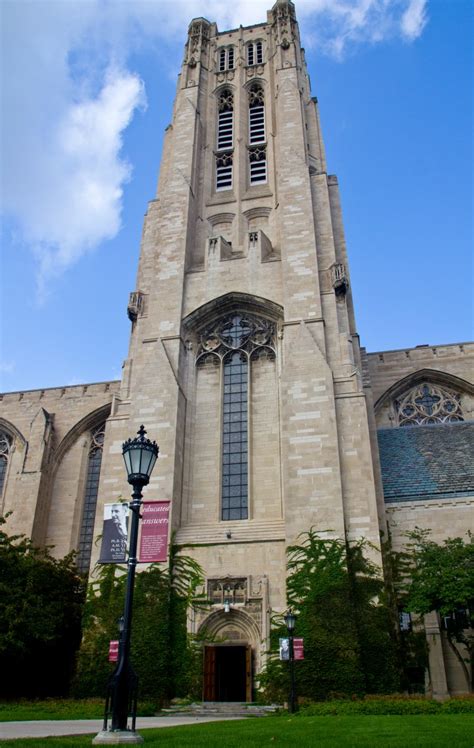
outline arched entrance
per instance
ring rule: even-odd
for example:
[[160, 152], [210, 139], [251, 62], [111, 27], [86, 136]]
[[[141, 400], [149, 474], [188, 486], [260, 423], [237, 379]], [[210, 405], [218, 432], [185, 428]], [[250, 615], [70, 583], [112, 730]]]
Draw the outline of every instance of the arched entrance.
[[200, 631], [206, 633], [209, 642], [204, 645], [203, 701], [240, 702], [249, 702], [253, 700], [253, 676], [257, 666], [257, 644], [260, 638], [256, 623], [248, 614], [232, 607], [228, 613], [221, 609], [213, 613], [201, 624]]

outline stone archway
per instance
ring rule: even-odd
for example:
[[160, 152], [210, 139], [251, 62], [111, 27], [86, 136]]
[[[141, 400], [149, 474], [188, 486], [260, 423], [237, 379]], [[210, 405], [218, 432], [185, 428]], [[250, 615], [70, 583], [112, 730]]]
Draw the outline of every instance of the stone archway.
[[239, 701], [253, 701], [254, 675], [260, 668], [260, 642], [261, 636], [256, 622], [244, 611], [233, 607], [227, 612], [223, 609], [211, 613], [201, 624], [199, 632], [205, 635], [208, 642], [204, 646], [203, 701]]

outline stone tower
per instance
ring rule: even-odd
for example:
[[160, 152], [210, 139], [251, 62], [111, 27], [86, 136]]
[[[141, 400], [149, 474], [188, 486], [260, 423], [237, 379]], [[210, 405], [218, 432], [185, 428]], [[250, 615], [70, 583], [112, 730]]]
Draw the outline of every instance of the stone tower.
[[[256, 669], [267, 643], [269, 611], [285, 609], [285, 547], [310, 527], [341, 537], [364, 537], [379, 544], [379, 523], [366, 398], [362, 382], [359, 343], [355, 327], [337, 179], [328, 175], [316, 99], [312, 97], [293, 2], [279, 0], [269, 12], [265, 23], [223, 32], [204, 18], [194, 19], [190, 25], [171, 123], [166, 132], [158, 191], [146, 214], [136, 288], [130, 298], [131, 338], [120, 393], [115, 399], [107, 426], [99, 500], [108, 502], [126, 494], [120, 444], [144, 422], [150, 436], [159, 442], [161, 454], [146, 498], [172, 500], [172, 527], [178, 543], [188, 546], [204, 568], [213, 609], [205, 624], [252, 655]], [[232, 603], [230, 615], [223, 611], [225, 599]], [[95, 529], [100, 532], [101, 512], [99, 508]]]
[[[0, 394], [0, 515], [8, 515], [8, 533], [26, 533], [36, 544], [52, 547], [57, 558], [76, 549], [78, 569], [86, 575], [98, 559], [104, 504], [129, 498], [121, 446], [144, 422], [149, 436], [160, 444], [160, 456], [144, 498], [170, 501], [173, 539], [204, 568], [210, 608], [190, 615], [189, 628], [212, 633], [204, 650], [204, 700], [242, 701], [252, 699], [253, 675], [260, 669], [268, 644], [270, 613], [285, 610], [286, 547], [310, 528], [340, 538], [371, 540], [375, 562], [380, 564], [379, 539], [388, 524], [394, 549], [403, 549], [406, 532], [418, 526], [432, 531], [435, 541], [472, 531], [474, 480], [471, 463], [474, 398], [472, 375], [474, 344], [464, 343], [368, 353], [360, 349], [355, 324], [337, 181], [327, 173], [316, 98], [312, 98], [292, 2], [278, 0], [262, 24], [223, 32], [201, 17], [190, 24], [171, 125], [167, 129], [158, 192], [146, 213], [136, 289], [130, 294], [131, 341], [121, 380]], [[435, 611], [424, 618], [429, 645], [429, 692], [438, 697], [469, 691], [469, 678], [449, 646], [443, 621]], [[413, 681], [420, 686], [426, 677], [423, 668]]]

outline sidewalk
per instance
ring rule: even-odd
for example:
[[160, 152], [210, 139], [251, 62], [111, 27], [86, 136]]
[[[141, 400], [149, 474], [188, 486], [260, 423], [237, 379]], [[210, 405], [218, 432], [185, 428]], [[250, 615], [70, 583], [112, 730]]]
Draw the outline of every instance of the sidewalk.
[[[0, 740], [34, 737], [46, 737], [66, 735], [95, 734], [101, 730], [103, 722], [100, 718], [89, 720], [44, 720], [9, 722], [0, 722]], [[242, 719], [242, 717], [218, 716], [211, 716], [207, 717], [189, 715], [181, 716], [149, 717], [138, 717], [136, 723], [136, 729], [169, 727], [219, 721], [233, 719]]]

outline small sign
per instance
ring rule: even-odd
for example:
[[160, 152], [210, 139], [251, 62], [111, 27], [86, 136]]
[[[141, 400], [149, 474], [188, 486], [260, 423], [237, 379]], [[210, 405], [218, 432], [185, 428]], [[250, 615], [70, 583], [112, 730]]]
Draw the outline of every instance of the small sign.
[[287, 662], [290, 658], [289, 643], [289, 638], [279, 638], [279, 659]]
[[111, 640], [109, 644], [109, 657], [108, 655], [109, 662], [116, 662], [118, 661], [119, 651], [119, 641], [117, 640]]
[[163, 562], [167, 560], [168, 552], [168, 537], [170, 501], [148, 501], [142, 503], [142, 513], [139, 558], [139, 563], [148, 563]]
[[293, 642], [294, 660], [304, 660], [304, 642], [303, 638], [294, 638]]

